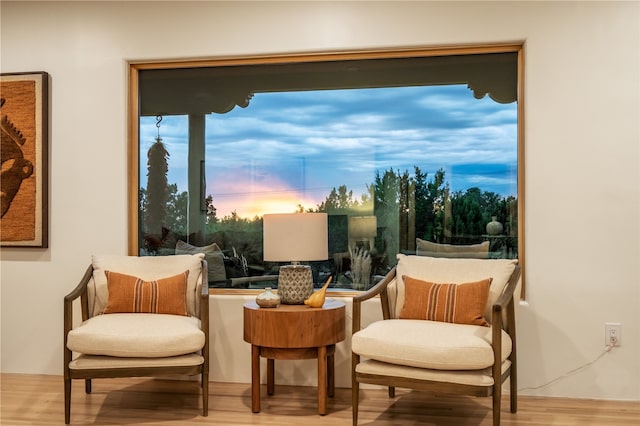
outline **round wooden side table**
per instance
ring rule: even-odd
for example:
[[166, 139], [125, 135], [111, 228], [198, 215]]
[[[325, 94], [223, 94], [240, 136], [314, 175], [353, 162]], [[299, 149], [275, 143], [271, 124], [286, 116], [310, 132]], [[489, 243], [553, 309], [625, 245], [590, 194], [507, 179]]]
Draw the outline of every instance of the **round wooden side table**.
[[335, 344], [345, 339], [345, 303], [327, 298], [322, 308], [312, 308], [305, 305], [281, 305], [276, 308], [261, 308], [254, 302], [249, 302], [244, 305], [244, 340], [251, 344], [252, 382], [252, 412], [256, 413], [260, 412], [260, 356], [267, 358], [267, 393], [271, 396], [274, 392], [274, 360], [318, 359], [318, 414], [326, 415], [327, 396], [333, 396], [335, 391], [334, 364]]

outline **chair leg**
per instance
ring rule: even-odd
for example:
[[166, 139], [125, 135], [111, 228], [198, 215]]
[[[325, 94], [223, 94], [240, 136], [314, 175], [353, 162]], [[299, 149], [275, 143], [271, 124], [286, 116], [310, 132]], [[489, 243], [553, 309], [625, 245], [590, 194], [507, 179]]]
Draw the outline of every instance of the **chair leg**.
[[71, 379], [66, 377], [64, 379], [64, 392], [65, 414], [65, 424], [69, 424], [70, 422], [70, 413], [71, 391]]
[[510, 380], [510, 409], [511, 413], [517, 413], [517, 374], [515, 362], [515, 358], [514, 356], [510, 372], [509, 382]]
[[203, 373], [201, 378], [202, 382], [201, 386], [202, 388], [202, 394], [203, 412], [203, 416], [206, 417], [208, 416], [208, 398], [209, 392], [208, 373]]
[[357, 426], [358, 417], [359, 395], [359, 382], [356, 382], [352, 383], [352, 412], [353, 426]]
[[494, 383], [493, 390], [493, 426], [500, 426], [501, 404], [501, 385], [498, 380], [498, 383]]

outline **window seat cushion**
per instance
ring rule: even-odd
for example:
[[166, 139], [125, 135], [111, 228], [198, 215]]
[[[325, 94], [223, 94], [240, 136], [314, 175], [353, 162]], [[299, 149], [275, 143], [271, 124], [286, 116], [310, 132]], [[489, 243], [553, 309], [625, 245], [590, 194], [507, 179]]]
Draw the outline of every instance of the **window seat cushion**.
[[486, 241], [478, 244], [466, 245], [457, 245], [437, 243], [416, 238], [416, 255], [425, 256], [447, 258], [470, 258], [487, 259], [489, 250], [490, 242]]
[[[358, 355], [386, 363], [438, 370], [476, 370], [488, 368], [493, 365], [493, 354], [491, 346], [491, 327], [447, 323], [427, 320], [392, 319], [378, 321], [357, 332], [352, 338], [352, 350]], [[506, 360], [511, 353], [512, 343], [507, 333], [502, 330], [502, 362]]]
[[166, 357], [193, 353], [203, 348], [205, 341], [204, 333], [200, 328], [200, 320], [196, 317], [162, 314], [128, 313], [118, 313], [101, 315], [91, 318], [69, 332], [67, 346], [71, 351], [92, 355], [105, 355], [119, 357]]

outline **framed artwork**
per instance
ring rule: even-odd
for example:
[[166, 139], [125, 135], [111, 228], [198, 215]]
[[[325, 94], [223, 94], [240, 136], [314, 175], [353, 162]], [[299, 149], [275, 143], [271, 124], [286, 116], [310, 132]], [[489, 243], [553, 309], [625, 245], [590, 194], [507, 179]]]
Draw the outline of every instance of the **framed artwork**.
[[29, 73], [4, 73], [0, 74], [1, 173], [0, 177], [1, 197], [0, 242], [2, 247], [33, 247], [44, 248], [48, 247], [48, 153], [49, 75], [45, 72], [33, 72]]

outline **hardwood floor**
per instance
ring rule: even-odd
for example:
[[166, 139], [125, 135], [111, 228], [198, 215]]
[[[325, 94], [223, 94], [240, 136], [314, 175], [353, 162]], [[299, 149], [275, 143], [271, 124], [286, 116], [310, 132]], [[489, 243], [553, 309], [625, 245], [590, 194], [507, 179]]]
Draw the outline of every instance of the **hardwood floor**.
[[[250, 384], [210, 383], [209, 417], [202, 417], [197, 383], [192, 381], [149, 379], [94, 379], [92, 395], [85, 395], [83, 381], [73, 381], [71, 423], [78, 425], [98, 424], [103, 425], [273, 425], [284, 426], [351, 425], [351, 389], [336, 389], [336, 396], [329, 399], [327, 416], [318, 416], [316, 389], [312, 387], [276, 386], [275, 395], [266, 396], [266, 385], [262, 385], [262, 411], [256, 415], [251, 412], [251, 399]], [[388, 398], [386, 390], [362, 389], [358, 424], [372, 426], [393, 425], [482, 426], [491, 424], [491, 398], [479, 398], [456, 396], [437, 396], [398, 388], [395, 399]], [[503, 426], [591, 425], [595, 426], [640, 425], [640, 402], [627, 402], [554, 398], [538, 398], [521, 396], [519, 400], [519, 411], [515, 414], [508, 413], [508, 399], [503, 400], [502, 421]], [[1, 374], [0, 422], [3, 426], [16, 425], [60, 425], [64, 423], [63, 382], [61, 376]]]

